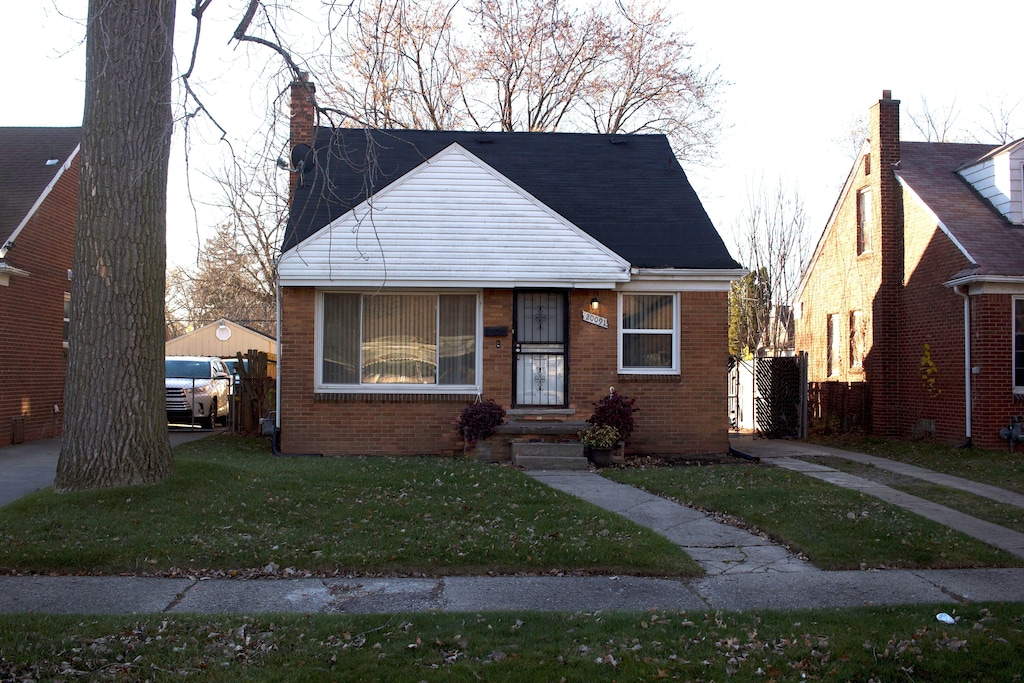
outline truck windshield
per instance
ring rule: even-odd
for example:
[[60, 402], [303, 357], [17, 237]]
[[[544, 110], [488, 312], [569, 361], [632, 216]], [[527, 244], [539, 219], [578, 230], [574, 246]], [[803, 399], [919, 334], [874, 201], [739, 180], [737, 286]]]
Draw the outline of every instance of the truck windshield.
[[171, 360], [169, 359], [165, 361], [165, 376], [173, 378], [184, 378], [207, 379], [211, 378], [210, 367], [209, 361], [184, 360]]

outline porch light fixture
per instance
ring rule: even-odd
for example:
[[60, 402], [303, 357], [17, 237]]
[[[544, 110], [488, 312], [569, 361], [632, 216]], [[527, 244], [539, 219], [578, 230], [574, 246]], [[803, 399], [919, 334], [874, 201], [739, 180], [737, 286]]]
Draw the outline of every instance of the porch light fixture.
[[592, 311], [597, 311], [599, 308], [599, 301], [597, 297], [596, 296], [591, 299], [590, 306]]
[[218, 327], [215, 334], [217, 338], [221, 341], [225, 341], [229, 339], [231, 335], [231, 331], [229, 327], [222, 321]]

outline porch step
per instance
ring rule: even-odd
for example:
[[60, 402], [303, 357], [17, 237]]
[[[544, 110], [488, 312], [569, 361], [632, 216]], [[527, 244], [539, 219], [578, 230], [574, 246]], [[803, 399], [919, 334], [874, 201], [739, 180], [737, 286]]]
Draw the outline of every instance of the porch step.
[[567, 443], [533, 442], [511, 442], [512, 464], [528, 469], [565, 470], [578, 470], [587, 469], [588, 461], [585, 456], [583, 444], [577, 442]]
[[574, 436], [581, 430], [591, 426], [587, 423], [582, 421], [555, 421], [515, 419], [496, 428], [498, 433], [513, 436], [538, 436], [543, 437]]

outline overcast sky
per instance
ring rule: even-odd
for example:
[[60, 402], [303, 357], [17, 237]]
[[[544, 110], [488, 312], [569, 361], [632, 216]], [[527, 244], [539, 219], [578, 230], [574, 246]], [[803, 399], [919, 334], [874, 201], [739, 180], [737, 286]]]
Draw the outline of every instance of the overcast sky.
[[[976, 0], [970, 4], [885, 0], [867, 0], [846, 6], [821, 1], [673, 2], [701, 63], [719, 66], [719, 74], [731, 84], [723, 90], [722, 109], [727, 130], [709, 166], [685, 168], [714, 222], [734, 253], [732, 234], [750, 187], [764, 177], [772, 184], [780, 178], [799, 192], [809, 216], [809, 228], [816, 236], [823, 227], [851, 164], [848, 148], [839, 142], [886, 88], [902, 102], [904, 139], [919, 139], [905, 114], [920, 110], [922, 96], [935, 108], [955, 106], [960, 112], [957, 124], [965, 129], [987, 116], [981, 106], [1014, 105], [1024, 96], [1019, 80], [1023, 58], [1015, 30], [1024, 24], [1024, 3], [1007, 0]], [[83, 25], [60, 15], [82, 20], [86, 0], [5, 0], [0, 28], [0, 126], [64, 126], [81, 124], [84, 68]], [[264, 135], [262, 113], [267, 88], [258, 60], [270, 61], [268, 52], [253, 52], [257, 59], [246, 60], [246, 50], [224, 50], [232, 26], [226, 21], [204, 33], [204, 72], [210, 107], [230, 131], [237, 146], [257, 146]], [[206, 225], [219, 217], [200, 206], [197, 228], [184, 181], [181, 134], [176, 139], [169, 198], [169, 259], [176, 263], [194, 262], [196, 245], [209, 234]], [[221, 148], [201, 142], [192, 146], [191, 166], [200, 170], [217, 167]], [[190, 1], [178, 2], [178, 45], [190, 44]], [[215, 0], [210, 11], [234, 19], [242, 0]], [[1022, 102], [1014, 113], [1018, 135], [1024, 135], [1024, 106]], [[301, 49], [316, 50], [309, 37]], [[193, 174], [194, 186], [203, 187], [201, 178]], [[179, 60], [188, 57], [179, 47]]]

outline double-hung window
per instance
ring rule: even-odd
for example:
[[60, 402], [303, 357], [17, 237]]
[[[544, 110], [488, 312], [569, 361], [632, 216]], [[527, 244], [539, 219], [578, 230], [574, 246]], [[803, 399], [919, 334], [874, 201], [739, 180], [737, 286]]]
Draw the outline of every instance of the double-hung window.
[[474, 293], [369, 293], [324, 291], [320, 293], [317, 385], [321, 390], [453, 393], [476, 390], [480, 371], [479, 296]]
[[679, 302], [677, 293], [622, 293], [620, 297], [619, 344], [619, 372], [639, 374], [679, 374]]
[[1013, 303], [1013, 377], [1014, 395], [1024, 395], [1024, 298], [1014, 298]]
[[870, 188], [866, 188], [857, 193], [856, 217], [857, 225], [857, 254], [859, 255], [872, 251], [872, 194]]

